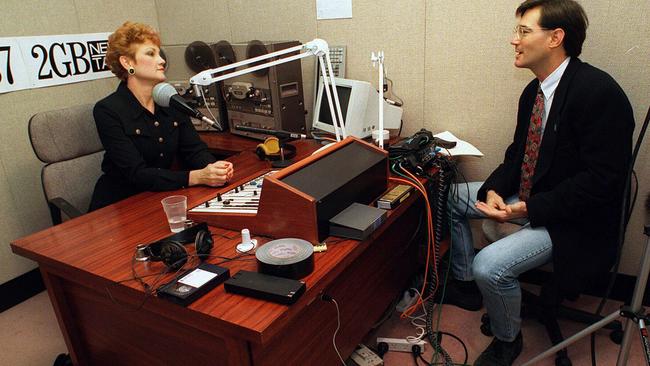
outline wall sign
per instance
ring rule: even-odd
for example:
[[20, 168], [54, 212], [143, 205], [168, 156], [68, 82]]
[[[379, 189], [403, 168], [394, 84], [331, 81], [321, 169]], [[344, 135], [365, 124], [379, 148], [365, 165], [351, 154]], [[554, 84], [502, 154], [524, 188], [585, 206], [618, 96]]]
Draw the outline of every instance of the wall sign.
[[65, 84], [110, 77], [114, 76], [105, 63], [105, 55], [107, 50], [109, 33], [93, 33], [91, 34], [44, 36], [0, 38], [0, 93], [4, 93], [19, 90]]

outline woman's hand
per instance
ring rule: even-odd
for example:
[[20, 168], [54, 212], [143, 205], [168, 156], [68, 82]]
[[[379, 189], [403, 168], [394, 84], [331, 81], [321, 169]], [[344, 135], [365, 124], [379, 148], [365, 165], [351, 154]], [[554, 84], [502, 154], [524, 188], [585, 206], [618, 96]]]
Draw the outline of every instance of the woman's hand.
[[217, 161], [217, 162], [209, 164], [203, 169], [190, 171], [189, 176], [189, 186], [200, 185], [206, 185], [215, 187], [223, 185], [232, 178], [234, 172], [233, 163], [226, 161]]

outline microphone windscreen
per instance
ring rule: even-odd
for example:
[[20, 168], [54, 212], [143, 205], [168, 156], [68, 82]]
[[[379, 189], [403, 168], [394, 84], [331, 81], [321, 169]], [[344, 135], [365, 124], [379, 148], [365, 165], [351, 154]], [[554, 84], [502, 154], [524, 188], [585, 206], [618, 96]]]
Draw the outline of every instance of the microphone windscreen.
[[175, 88], [169, 83], [161, 82], [154, 87], [153, 92], [153, 98], [155, 103], [163, 107], [169, 107], [170, 100], [172, 96], [178, 94]]

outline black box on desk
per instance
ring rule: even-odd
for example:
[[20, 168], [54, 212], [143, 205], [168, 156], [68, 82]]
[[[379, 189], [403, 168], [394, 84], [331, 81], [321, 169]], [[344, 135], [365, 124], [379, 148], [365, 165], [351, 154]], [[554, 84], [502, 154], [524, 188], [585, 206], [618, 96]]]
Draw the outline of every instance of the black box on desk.
[[226, 292], [243, 295], [287, 305], [295, 303], [301, 295], [305, 292], [306, 286], [304, 282], [287, 278], [274, 276], [256, 272], [241, 270], [223, 284]]
[[170, 282], [161, 286], [157, 291], [158, 297], [168, 300], [183, 306], [187, 306], [220, 284], [227, 280], [230, 276], [229, 269], [208, 263], [202, 263], [197, 267], [184, 272], [182, 275]]
[[385, 210], [357, 203], [353, 203], [344, 210], [329, 220], [330, 224], [330, 235], [354, 239], [358, 240], [362, 240], [367, 237], [384, 222], [387, 216], [387, 211]]

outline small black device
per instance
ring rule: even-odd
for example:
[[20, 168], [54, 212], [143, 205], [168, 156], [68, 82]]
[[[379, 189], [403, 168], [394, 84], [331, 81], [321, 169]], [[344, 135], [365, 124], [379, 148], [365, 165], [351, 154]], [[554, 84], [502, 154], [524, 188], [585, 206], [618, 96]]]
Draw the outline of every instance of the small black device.
[[419, 175], [425, 176], [428, 169], [438, 164], [441, 158], [439, 155], [439, 150], [452, 148], [456, 146], [456, 142], [444, 140], [434, 136], [431, 132], [425, 129], [422, 129], [412, 136], [398, 142], [392, 145], [388, 148], [389, 155], [392, 163], [407, 169]]
[[214, 244], [211, 232], [209, 231], [206, 223], [202, 223], [193, 226], [154, 243], [146, 244], [141, 244], [136, 247], [135, 259], [138, 261], [161, 261], [171, 270], [175, 270], [181, 268], [187, 261], [188, 253], [183, 244], [194, 243], [196, 255], [202, 260], [208, 257]]
[[304, 282], [250, 271], [240, 270], [224, 283], [224, 287], [227, 292], [248, 296], [287, 305], [295, 303], [300, 296], [305, 292], [306, 287]]
[[330, 235], [358, 240], [364, 240], [385, 221], [387, 214], [386, 210], [358, 203], [354, 203], [329, 220], [330, 228]]
[[183, 306], [187, 306], [229, 278], [230, 274], [229, 269], [208, 263], [202, 263], [197, 267], [184, 272], [182, 275], [170, 282], [161, 286], [157, 291], [158, 297], [163, 298]]

